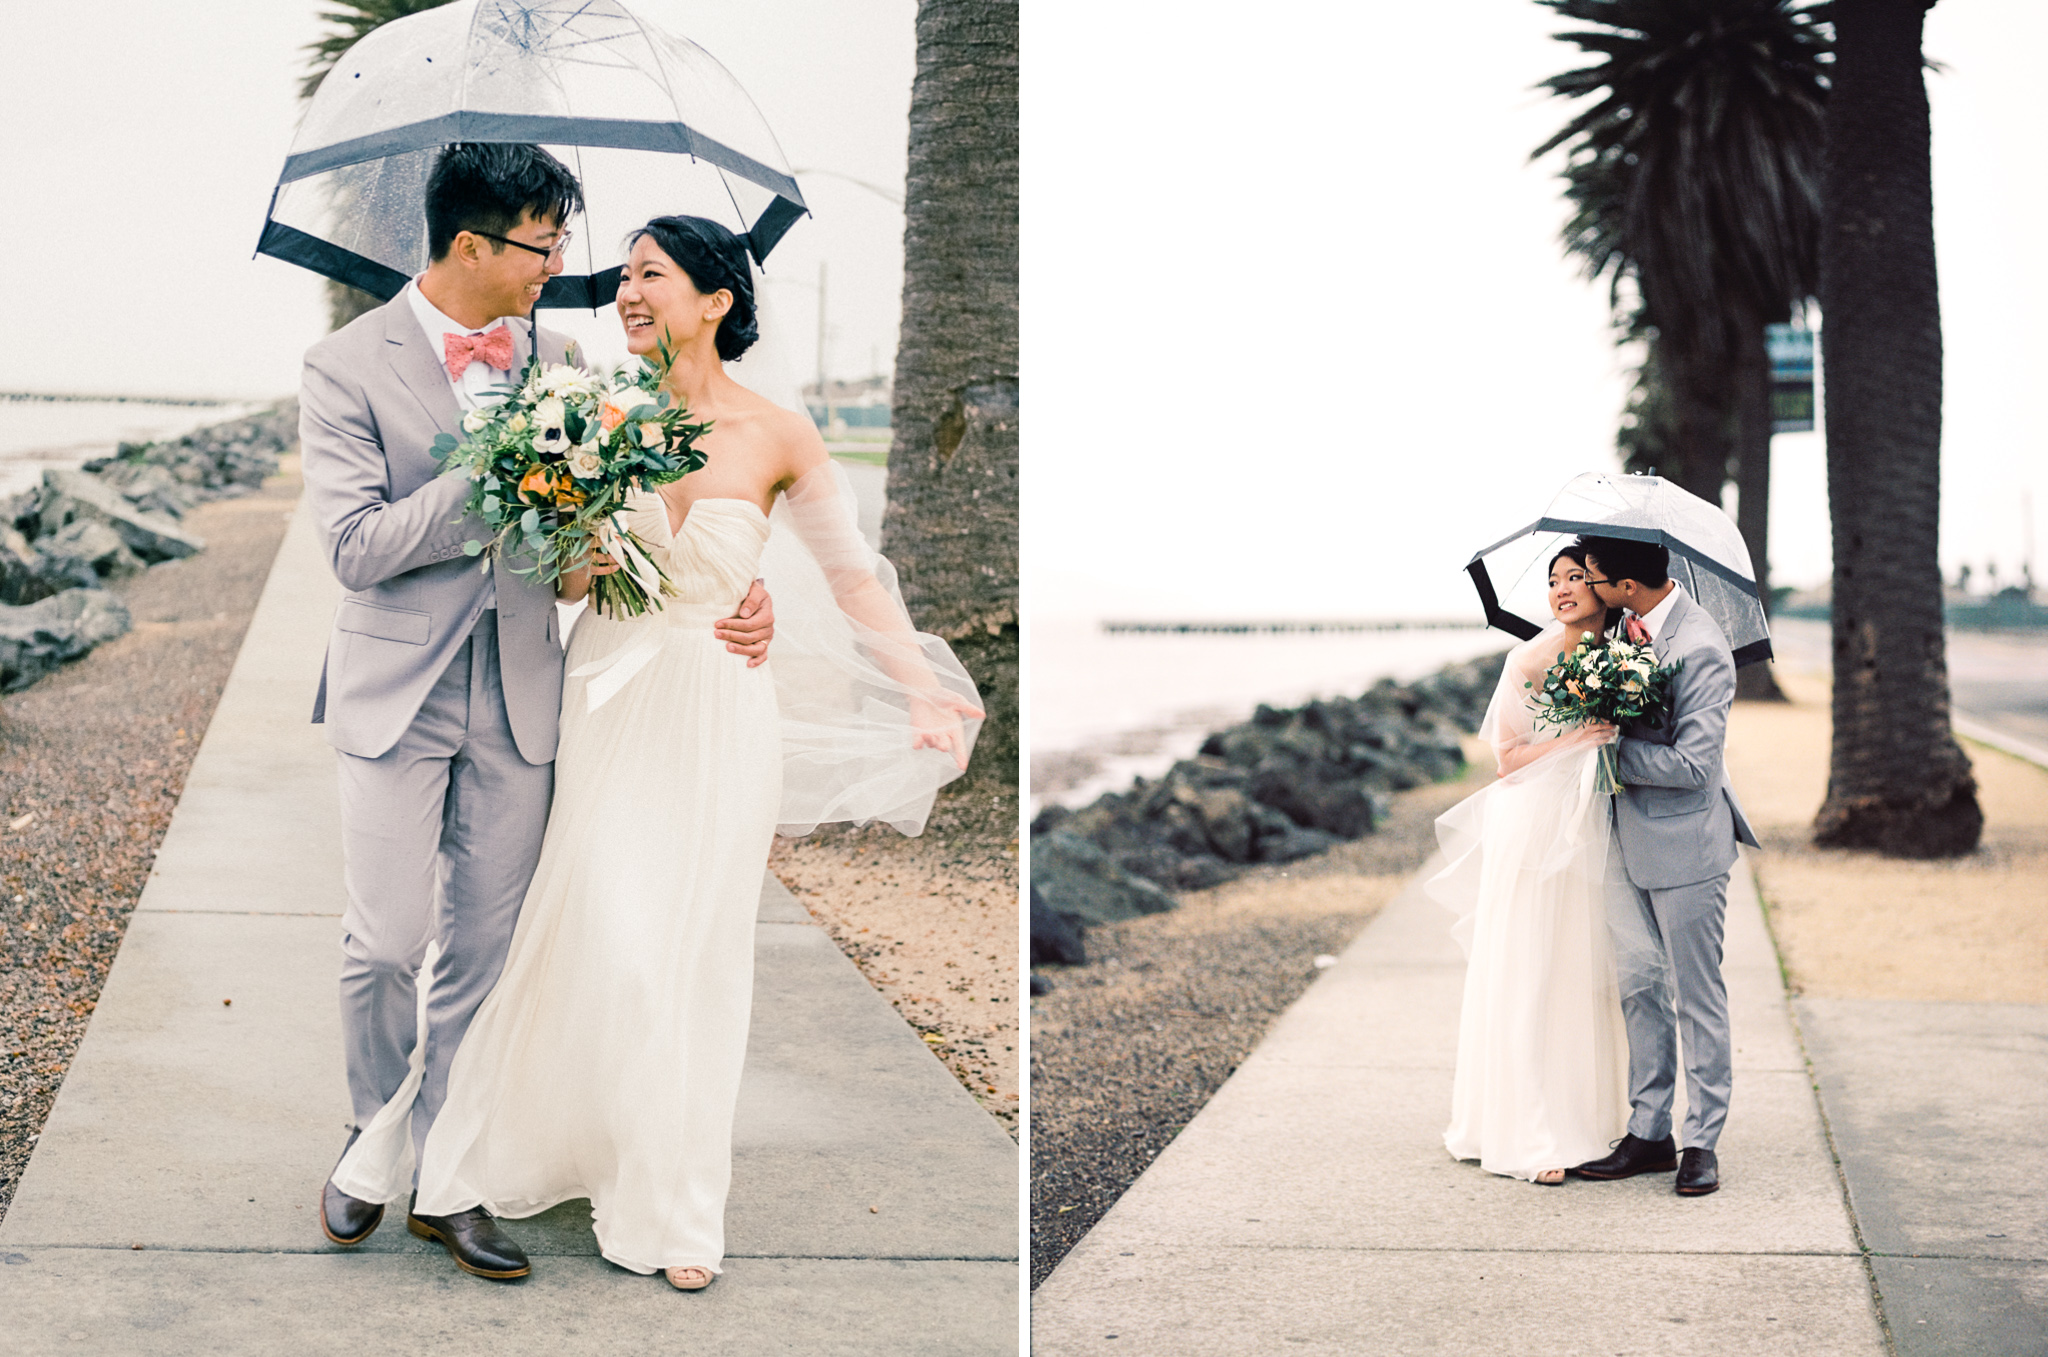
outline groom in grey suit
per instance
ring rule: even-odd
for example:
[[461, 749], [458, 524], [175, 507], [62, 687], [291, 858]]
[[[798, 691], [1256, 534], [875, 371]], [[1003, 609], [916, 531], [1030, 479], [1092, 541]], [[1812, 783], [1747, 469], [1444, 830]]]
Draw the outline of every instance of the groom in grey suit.
[[[1669, 980], [1623, 996], [1622, 1008], [1629, 1039], [1631, 1119], [1626, 1134], [1610, 1155], [1573, 1169], [1579, 1177], [1608, 1180], [1676, 1169], [1679, 1195], [1704, 1196], [1720, 1186], [1715, 1148], [1727, 1113], [1732, 1081], [1727, 992], [1721, 969], [1727, 888], [1739, 844], [1758, 845], [1726, 776], [1724, 752], [1727, 721], [1735, 690], [1735, 664], [1721, 627], [1668, 577], [1669, 551], [1659, 544], [1607, 537], [1583, 537], [1590, 586], [1609, 610], [1624, 609], [1630, 637], [1651, 640], [1659, 665], [1681, 665], [1672, 683], [1672, 714], [1660, 724], [1624, 726], [1618, 746], [1619, 781], [1626, 785], [1613, 802], [1615, 838], [1649, 936], [1661, 945]], [[1688, 1095], [1682, 1159], [1672, 1136], [1672, 1111], [1681, 1038]]]
[[[580, 187], [565, 167], [534, 145], [456, 144], [439, 154], [425, 191], [430, 266], [394, 299], [314, 345], [304, 361], [300, 428], [307, 502], [345, 594], [336, 612], [313, 716], [338, 752], [347, 899], [342, 932], [341, 1001], [348, 1089], [357, 1128], [368, 1122], [405, 1082], [417, 1037], [417, 980], [430, 941], [440, 947], [429, 990], [422, 1077], [410, 1121], [416, 1156], [445, 1097], [449, 1064], [470, 1021], [499, 975], [544, 836], [551, 796], [564, 665], [553, 590], [495, 556], [486, 573], [463, 547], [489, 531], [462, 516], [468, 480], [444, 475], [430, 447], [524, 367], [536, 344], [543, 363], [577, 362], [576, 346], [528, 319], [543, 286], [562, 266], [566, 220], [583, 205]], [[465, 1271], [498, 1279], [527, 1275], [529, 1262], [480, 1207], [455, 1217], [407, 1217], [411, 1232], [442, 1242]], [[360, 1244], [381, 1222], [385, 1203], [352, 1197], [331, 1179], [323, 1187], [322, 1230], [337, 1244]], [[773, 629], [758, 582], [738, 617], [721, 624], [718, 634], [756, 663]]]

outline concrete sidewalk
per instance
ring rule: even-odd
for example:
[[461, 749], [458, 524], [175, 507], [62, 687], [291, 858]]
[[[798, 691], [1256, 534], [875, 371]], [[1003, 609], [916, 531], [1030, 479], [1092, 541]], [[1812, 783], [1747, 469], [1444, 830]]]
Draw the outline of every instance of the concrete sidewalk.
[[329, 1246], [317, 1223], [317, 1191], [346, 1134], [337, 991], [341, 870], [332, 752], [305, 718], [337, 590], [303, 512], [294, 519], [90, 1028], [0, 1231], [0, 1345], [10, 1354], [362, 1353], [635, 1353], [639, 1352], [991, 1354], [1016, 1351], [1018, 1150], [776, 881], [763, 881], [753, 1030], [738, 1114], [726, 1274], [708, 1291], [687, 1296], [597, 1258], [584, 1202], [506, 1226], [536, 1259], [531, 1280], [497, 1285], [460, 1274], [440, 1248], [412, 1238], [395, 1212], [362, 1248]]
[[1750, 876], [1741, 868], [1731, 884], [1727, 952], [1736, 1074], [1731, 1114], [1720, 1147], [1724, 1190], [1703, 1199], [1676, 1198], [1670, 1174], [1552, 1188], [1496, 1177], [1446, 1155], [1440, 1138], [1448, 1113], [1464, 965], [1441, 910], [1412, 884], [1276, 1024], [1259, 1048], [1033, 1296], [1033, 1351], [1038, 1354], [1476, 1354], [1883, 1354], [1886, 1350], [1869, 1280]]

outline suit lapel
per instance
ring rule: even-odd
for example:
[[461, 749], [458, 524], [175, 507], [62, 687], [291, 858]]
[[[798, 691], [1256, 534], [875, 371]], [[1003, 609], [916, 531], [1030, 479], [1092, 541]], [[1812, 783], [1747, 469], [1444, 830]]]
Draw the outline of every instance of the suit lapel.
[[409, 303], [403, 293], [385, 306], [387, 351], [394, 372], [416, 398], [439, 429], [453, 434], [459, 425], [460, 409], [441, 357], [434, 349], [418, 322]]
[[1653, 643], [1653, 650], [1660, 666], [1670, 663], [1670, 654], [1675, 650], [1677, 638], [1685, 623], [1691, 600], [1681, 592], [1674, 600], [1672, 608]]

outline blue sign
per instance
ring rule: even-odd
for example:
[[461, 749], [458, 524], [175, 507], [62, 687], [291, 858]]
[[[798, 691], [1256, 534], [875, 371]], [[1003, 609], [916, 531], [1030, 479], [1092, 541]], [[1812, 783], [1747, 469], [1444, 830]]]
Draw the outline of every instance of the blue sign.
[[1766, 326], [1766, 345], [1770, 366], [1770, 392], [1773, 433], [1812, 431], [1815, 427], [1815, 388], [1814, 379], [1817, 333], [1802, 326], [1786, 324]]

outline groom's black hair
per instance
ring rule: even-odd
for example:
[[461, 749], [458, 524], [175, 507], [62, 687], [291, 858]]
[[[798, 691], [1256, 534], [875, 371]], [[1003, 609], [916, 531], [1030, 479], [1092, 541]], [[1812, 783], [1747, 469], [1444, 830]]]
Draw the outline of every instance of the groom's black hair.
[[733, 305], [722, 318], [713, 339], [719, 360], [731, 363], [745, 353], [759, 338], [754, 289], [746, 244], [729, 229], [712, 220], [691, 216], [657, 216], [626, 239], [628, 251], [642, 236], [651, 237], [664, 253], [689, 275], [698, 292], [708, 295], [724, 288], [733, 294]]
[[[567, 168], [538, 145], [510, 143], [455, 143], [444, 148], [436, 158], [425, 190], [430, 260], [443, 259], [459, 233], [466, 230], [504, 236], [515, 228], [524, 213], [561, 224], [585, 205], [580, 186]], [[506, 247], [492, 241], [494, 254]]]
[[1607, 581], [1616, 582], [1632, 578], [1650, 589], [1661, 588], [1669, 579], [1669, 551], [1663, 544], [1603, 536], [1580, 536], [1575, 544], [1598, 562], [1598, 569]]

